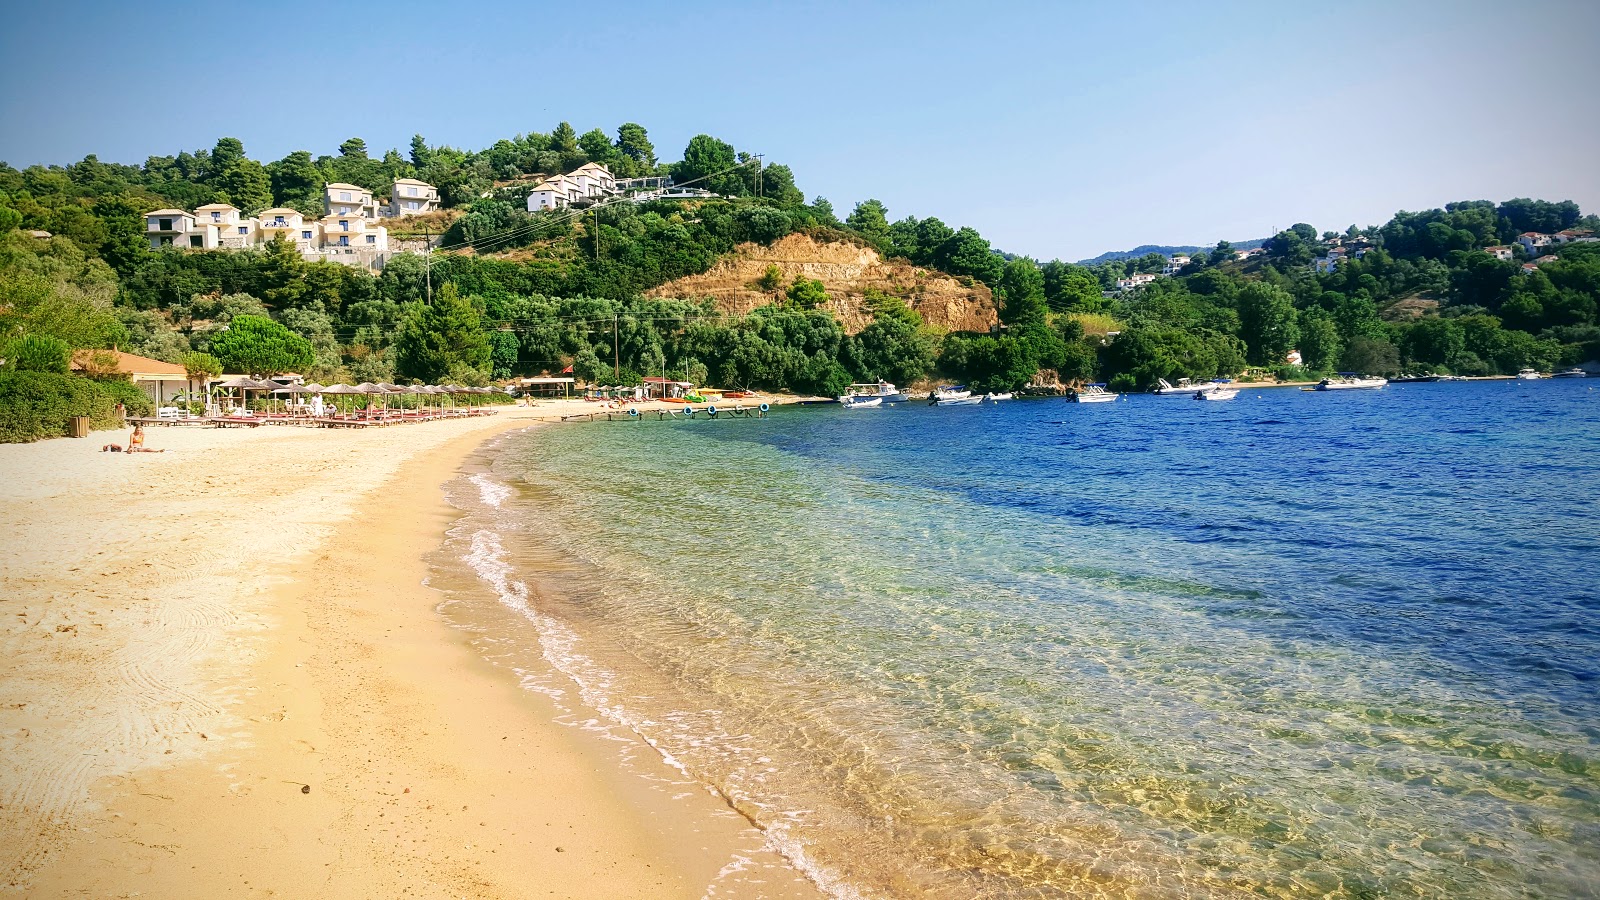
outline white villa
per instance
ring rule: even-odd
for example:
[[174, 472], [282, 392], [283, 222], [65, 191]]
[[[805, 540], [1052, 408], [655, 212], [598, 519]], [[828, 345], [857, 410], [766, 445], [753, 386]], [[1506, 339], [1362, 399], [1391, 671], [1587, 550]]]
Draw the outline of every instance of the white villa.
[[[194, 210], [162, 209], [146, 214], [146, 234], [152, 249], [170, 246], [204, 250], [256, 248], [282, 235], [308, 260], [323, 259], [381, 269], [389, 251], [388, 229], [379, 223], [381, 217], [401, 217], [439, 209], [439, 193], [433, 185], [414, 179], [396, 179], [389, 202], [381, 204], [371, 191], [355, 185], [335, 182], [327, 184], [324, 191], [324, 215], [318, 219], [288, 207], [271, 208], [249, 218], [229, 203], [211, 203]], [[597, 189], [611, 177], [600, 167], [602, 174], [584, 172], [585, 184]]]
[[1190, 263], [1190, 257], [1186, 255], [1177, 255], [1170, 258], [1164, 266], [1162, 271], [1162, 275], [1169, 276], [1177, 274], [1186, 266]]
[[1156, 280], [1158, 276], [1152, 273], [1135, 273], [1117, 280], [1115, 283], [1117, 291], [1126, 290], [1152, 283]]
[[614, 177], [604, 165], [591, 162], [569, 173], [551, 177], [537, 184], [529, 194], [526, 203], [529, 212], [558, 209], [573, 204], [614, 195], [618, 193]]
[[1496, 245], [1484, 248], [1483, 252], [1488, 254], [1501, 261], [1511, 261], [1513, 258], [1513, 251], [1511, 247], [1507, 245]]
[[1516, 242], [1524, 247], [1529, 257], [1540, 257], [1542, 249], [1551, 246], [1555, 241], [1551, 235], [1534, 232], [1524, 232], [1517, 237]]

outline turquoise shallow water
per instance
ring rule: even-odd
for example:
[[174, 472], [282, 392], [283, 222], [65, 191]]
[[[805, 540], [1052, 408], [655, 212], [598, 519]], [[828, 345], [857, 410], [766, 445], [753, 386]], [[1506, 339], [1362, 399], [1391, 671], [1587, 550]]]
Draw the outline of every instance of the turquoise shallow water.
[[725, 796], [834, 893], [903, 896], [1595, 896], [1600, 872], [1600, 391], [1584, 381], [1410, 385], [1334, 394], [1259, 389], [1223, 405], [1145, 396], [1097, 406], [1022, 400], [990, 408], [780, 409], [768, 420], [567, 425], [518, 435], [503, 444], [478, 504], [458, 531], [459, 545], [506, 601], [534, 621], [545, 652], [584, 703], [646, 736], [669, 761]]

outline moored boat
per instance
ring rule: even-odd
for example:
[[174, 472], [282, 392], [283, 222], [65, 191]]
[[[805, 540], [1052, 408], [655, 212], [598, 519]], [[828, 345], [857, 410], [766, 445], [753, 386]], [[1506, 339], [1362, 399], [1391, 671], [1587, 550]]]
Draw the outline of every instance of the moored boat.
[[1384, 387], [1388, 383], [1386, 379], [1381, 377], [1363, 376], [1352, 373], [1339, 373], [1336, 377], [1322, 380], [1314, 389], [1318, 391], [1326, 391], [1360, 389], [1376, 389]]
[[846, 393], [839, 398], [842, 404], [845, 397], [852, 397], [879, 398], [885, 403], [906, 402], [909, 398], [894, 385], [880, 380], [879, 382], [851, 384], [847, 389]]
[[1216, 387], [1209, 390], [1199, 390], [1194, 393], [1194, 399], [1204, 401], [1223, 401], [1235, 399], [1240, 389]]
[[860, 409], [882, 407], [885, 398], [880, 397], [852, 396], [846, 395], [839, 398], [839, 403], [848, 409]]
[[1014, 399], [1014, 394], [1011, 392], [1003, 392], [997, 393], [991, 392], [985, 394], [982, 398], [983, 402], [990, 403], [995, 403], [1001, 401]]
[[1117, 400], [1120, 395], [1106, 391], [1104, 383], [1088, 383], [1068, 397], [1069, 402], [1086, 403], [1092, 403], [1111, 402]]
[[938, 388], [929, 395], [929, 405], [949, 404], [970, 399], [981, 400], [981, 398], [974, 398], [970, 390], [961, 385], [946, 385]]
[[1176, 387], [1162, 378], [1158, 378], [1156, 387], [1150, 391], [1156, 396], [1177, 397], [1192, 397], [1197, 390], [1213, 390], [1212, 386], [1208, 384], [1196, 385], [1188, 378], [1180, 378]]
[[1580, 368], [1576, 367], [1554, 373], [1549, 377], [1556, 378], [1584, 378], [1588, 376], [1587, 372]]
[[1515, 377], [1518, 380], [1541, 380], [1544, 376], [1532, 368], [1524, 368], [1519, 371]]

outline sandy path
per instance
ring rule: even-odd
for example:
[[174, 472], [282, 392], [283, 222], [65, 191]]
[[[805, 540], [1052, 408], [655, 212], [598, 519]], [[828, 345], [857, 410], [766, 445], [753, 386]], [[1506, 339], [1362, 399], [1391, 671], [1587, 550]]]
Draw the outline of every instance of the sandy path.
[[[420, 555], [435, 548], [450, 517], [438, 490], [472, 449], [493, 434], [528, 423], [529, 411], [507, 409], [500, 416], [363, 431], [151, 429], [148, 443], [174, 452], [135, 456], [97, 453], [106, 436], [0, 448], [0, 880], [35, 896], [698, 896], [714, 892], [730, 860], [761, 856], [759, 837], [706, 796], [664, 804], [634, 795], [608, 761], [536, 708], [538, 701], [489, 668], [435, 616]], [[810, 886], [769, 867], [764, 881], [722, 895], [805, 896]]]

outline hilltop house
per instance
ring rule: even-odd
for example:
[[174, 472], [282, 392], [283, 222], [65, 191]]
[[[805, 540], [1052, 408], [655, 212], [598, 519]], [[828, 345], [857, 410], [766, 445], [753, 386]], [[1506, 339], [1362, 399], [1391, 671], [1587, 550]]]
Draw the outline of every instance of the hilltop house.
[[1158, 278], [1154, 273], [1134, 273], [1117, 280], [1115, 284], [1118, 291], [1128, 290], [1152, 283]]
[[437, 189], [432, 185], [416, 179], [400, 178], [393, 182], [390, 201], [387, 214], [392, 218], [431, 212], [441, 208]]
[[1524, 247], [1530, 257], [1538, 257], [1542, 249], [1551, 245], [1555, 242], [1550, 235], [1534, 232], [1524, 232], [1517, 237], [1516, 242]]
[[1190, 257], [1186, 255], [1177, 255], [1170, 258], [1164, 266], [1161, 274], [1167, 276], [1178, 274], [1182, 269], [1190, 263]]
[[1346, 258], [1347, 254], [1344, 248], [1336, 247], [1329, 250], [1325, 256], [1316, 258], [1313, 263], [1317, 273], [1322, 274], [1333, 273], [1336, 269], [1338, 264]]
[[1513, 258], [1513, 249], [1508, 245], [1495, 245], [1483, 249], [1484, 252], [1501, 261], [1511, 261]]
[[214, 249], [218, 244], [219, 230], [216, 226], [199, 224], [195, 215], [184, 210], [168, 208], [154, 211], [146, 215], [146, 233], [152, 250], [167, 246], [189, 247], [200, 249]]
[[554, 176], [536, 184], [527, 197], [526, 205], [529, 212], [552, 210], [583, 202], [615, 195], [617, 191], [615, 179], [604, 165], [591, 162], [567, 174]]

